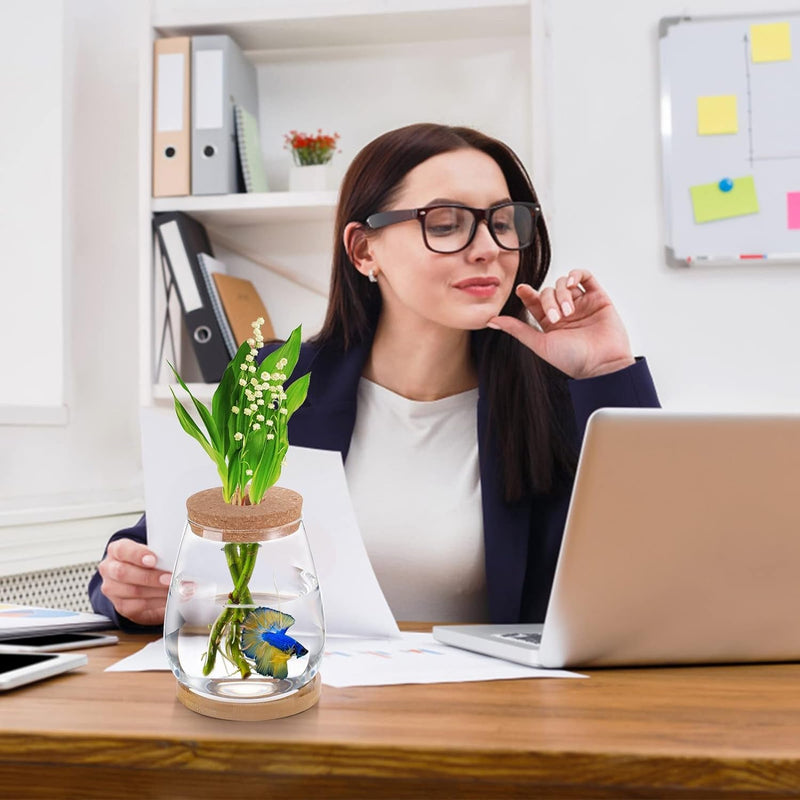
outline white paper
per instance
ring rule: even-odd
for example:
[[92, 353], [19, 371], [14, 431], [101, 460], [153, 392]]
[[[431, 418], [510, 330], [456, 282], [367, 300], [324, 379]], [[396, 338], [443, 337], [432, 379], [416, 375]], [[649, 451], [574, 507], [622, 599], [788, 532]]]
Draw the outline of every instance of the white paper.
[[[437, 641], [428, 633], [402, 633], [398, 638], [382, 638], [327, 637], [325, 651], [320, 672], [323, 684], [338, 688], [357, 686], [462, 682], [523, 678], [580, 678], [588, 676], [562, 670], [533, 668], [443, 645]], [[134, 671], [169, 670], [162, 638], [109, 667], [105, 671]]]
[[133, 654], [117, 662], [106, 668], [106, 672], [165, 671], [170, 671], [165, 650], [164, 639], [160, 638]]
[[577, 678], [586, 676], [562, 670], [538, 669], [440, 644], [430, 633], [403, 633], [401, 639], [363, 639], [336, 637], [327, 638], [321, 673], [322, 683], [335, 687], [464, 682], [521, 678]]
[[[360, 534], [347, 485], [341, 456], [338, 452], [290, 447], [283, 468], [279, 484], [293, 489], [303, 495], [303, 517], [320, 586], [327, 633], [353, 636], [399, 636], [399, 630], [374, 573]], [[142, 451], [148, 536], [148, 545], [158, 555], [158, 568], [172, 570], [186, 519], [185, 500], [195, 492], [221, 484], [213, 463], [197, 442], [182, 430], [173, 409], [147, 407], [141, 410]]]

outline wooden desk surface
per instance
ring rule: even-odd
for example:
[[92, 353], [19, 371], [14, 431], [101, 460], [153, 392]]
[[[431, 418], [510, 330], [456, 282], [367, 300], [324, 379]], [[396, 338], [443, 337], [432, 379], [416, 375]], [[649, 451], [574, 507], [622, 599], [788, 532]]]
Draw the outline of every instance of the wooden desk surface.
[[0, 798], [182, 798], [395, 797], [399, 798], [692, 797], [800, 797], [800, 664], [598, 670], [588, 680], [536, 679], [471, 683], [335, 689], [324, 686], [320, 705], [296, 717], [261, 723], [228, 722], [198, 716], [177, 703], [172, 673], [104, 673], [105, 667], [143, 646], [150, 639], [122, 634], [120, 645], [86, 650], [91, 660], [87, 668], [0, 695]]

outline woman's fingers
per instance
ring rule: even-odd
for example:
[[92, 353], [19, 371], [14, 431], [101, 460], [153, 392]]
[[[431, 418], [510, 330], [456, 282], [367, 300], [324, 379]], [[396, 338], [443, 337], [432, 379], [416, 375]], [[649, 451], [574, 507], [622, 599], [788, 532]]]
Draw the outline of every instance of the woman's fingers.
[[576, 302], [589, 291], [599, 291], [599, 286], [591, 273], [586, 270], [576, 269], [570, 271], [567, 275], [557, 279], [554, 287], [547, 287], [538, 291], [528, 284], [519, 284], [516, 289], [516, 293], [528, 310], [535, 318], [540, 325], [556, 324], [565, 318], [569, 318], [576, 310]]
[[[545, 328], [549, 325], [554, 325], [561, 321], [565, 314], [565, 310], [563, 306], [564, 301], [557, 293], [557, 289], [550, 287], [545, 288], [538, 292], [527, 284], [519, 284], [516, 290], [517, 295], [539, 324]], [[569, 313], [575, 310], [571, 305]], [[562, 285], [561, 292], [566, 291]]]
[[129, 620], [140, 625], [157, 625], [163, 623], [168, 591], [168, 586], [150, 587], [146, 586], [120, 582], [110, 579], [104, 579], [101, 588], [102, 593], [109, 598], [117, 612]]
[[135, 623], [143, 625], [162, 624], [171, 575], [168, 571], [155, 569], [156, 559], [155, 554], [142, 544], [125, 538], [110, 543], [105, 557], [97, 567], [102, 578], [101, 591], [111, 601], [118, 613]]
[[139, 599], [147, 599], [166, 598], [169, 587], [165, 586], [151, 587], [115, 581], [111, 579], [107, 579], [102, 582], [101, 589], [102, 593], [112, 600]]
[[129, 538], [121, 538], [109, 543], [106, 554], [116, 560], [139, 565], [149, 568], [155, 567], [156, 561], [156, 555], [144, 545]]
[[545, 348], [545, 342], [544, 338], [546, 334], [529, 324], [512, 316], [497, 316], [492, 319], [488, 325], [488, 327], [503, 331], [515, 338], [531, 350], [541, 356], [544, 352]]
[[127, 584], [152, 588], [168, 586], [170, 581], [170, 573], [165, 571], [143, 568], [131, 563], [119, 560], [109, 555], [98, 565], [98, 570], [105, 581], [109, 580], [122, 584]]
[[127, 619], [139, 625], [152, 626], [163, 624], [165, 615], [166, 600], [162, 601], [144, 600], [123, 600], [115, 604], [116, 611]]
[[542, 301], [542, 293], [538, 292], [528, 284], [519, 284], [516, 288], [516, 293], [527, 309], [540, 325], [544, 325], [548, 321], [547, 311], [544, 307]]
[[557, 305], [563, 317], [569, 317], [575, 309], [573, 297], [571, 289], [567, 285], [567, 277], [561, 277], [556, 281], [555, 288], [555, 297]]

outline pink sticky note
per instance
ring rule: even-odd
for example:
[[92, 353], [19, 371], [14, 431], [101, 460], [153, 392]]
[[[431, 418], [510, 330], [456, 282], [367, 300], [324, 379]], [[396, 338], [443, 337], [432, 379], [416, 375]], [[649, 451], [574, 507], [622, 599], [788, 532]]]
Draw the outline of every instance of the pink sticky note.
[[787, 192], [787, 203], [788, 221], [787, 225], [788, 229], [800, 229], [800, 192]]

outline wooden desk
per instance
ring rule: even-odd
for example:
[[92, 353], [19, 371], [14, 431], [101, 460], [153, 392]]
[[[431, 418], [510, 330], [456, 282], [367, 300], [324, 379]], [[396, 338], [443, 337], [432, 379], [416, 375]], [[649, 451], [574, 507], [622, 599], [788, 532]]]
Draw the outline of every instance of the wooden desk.
[[339, 797], [449, 798], [800, 797], [800, 665], [783, 665], [594, 671], [589, 680], [519, 680], [478, 683], [342, 689], [324, 688], [319, 706], [296, 717], [261, 723], [226, 722], [195, 715], [175, 701], [175, 681], [170, 673], [103, 673], [105, 667], [142, 646], [149, 639], [123, 635], [120, 645], [89, 650], [90, 665], [82, 670], [0, 695], [0, 799], [37, 798], [211, 798], [239, 800]]

